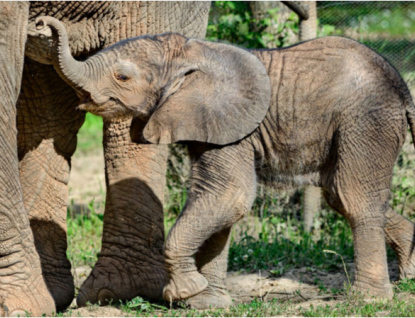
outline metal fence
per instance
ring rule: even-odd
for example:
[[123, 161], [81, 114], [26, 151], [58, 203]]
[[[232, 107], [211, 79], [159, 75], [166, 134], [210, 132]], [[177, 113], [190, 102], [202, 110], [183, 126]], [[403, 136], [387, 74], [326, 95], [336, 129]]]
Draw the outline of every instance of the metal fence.
[[365, 44], [375, 50], [387, 59], [390, 63], [396, 67], [403, 77], [412, 88], [415, 88], [415, 2], [395, 1], [319, 1], [317, 5], [319, 24], [319, 36], [330, 35], [337, 35], [351, 38]]

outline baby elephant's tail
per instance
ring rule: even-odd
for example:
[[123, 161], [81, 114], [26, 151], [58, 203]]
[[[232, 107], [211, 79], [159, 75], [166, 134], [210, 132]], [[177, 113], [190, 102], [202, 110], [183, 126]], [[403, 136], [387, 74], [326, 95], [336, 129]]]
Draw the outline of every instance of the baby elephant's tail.
[[405, 107], [407, 120], [410, 127], [411, 135], [415, 146], [415, 106], [411, 95], [408, 89], [407, 91], [404, 98]]

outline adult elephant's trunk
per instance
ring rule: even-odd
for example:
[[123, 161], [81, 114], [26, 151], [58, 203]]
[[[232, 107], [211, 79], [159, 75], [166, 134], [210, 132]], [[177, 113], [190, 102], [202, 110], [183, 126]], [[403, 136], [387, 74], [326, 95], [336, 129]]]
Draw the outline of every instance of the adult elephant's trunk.
[[309, 9], [308, 4], [305, 4], [304, 1], [282, 1], [282, 2], [298, 15], [302, 20], [307, 20], [309, 17]]
[[76, 60], [72, 57], [69, 45], [68, 37], [64, 24], [57, 19], [52, 17], [45, 16], [36, 18], [36, 25], [38, 30], [39, 30], [48, 26], [51, 28], [54, 45], [52, 60], [54, 67], [58, 74], [72, 87], [76, 89], [86, 90], [88, 80], [91, 76], [91, 65], [90, 61], [82, 62]]

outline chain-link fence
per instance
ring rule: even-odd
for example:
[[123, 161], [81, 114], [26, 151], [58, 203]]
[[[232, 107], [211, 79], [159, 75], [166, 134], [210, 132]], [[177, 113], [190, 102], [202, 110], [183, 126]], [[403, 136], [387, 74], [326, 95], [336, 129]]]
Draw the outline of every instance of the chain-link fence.
[[375, 50], [387, 59], [391, 64], [395, 66], [413, 90], [415, 87], [415, 2], [395, 1], [319, 1], [317, 5], [318, 10], [319, 28], [319, 36], [330, 35], [337, 35], [351, 38], [365, 44]]

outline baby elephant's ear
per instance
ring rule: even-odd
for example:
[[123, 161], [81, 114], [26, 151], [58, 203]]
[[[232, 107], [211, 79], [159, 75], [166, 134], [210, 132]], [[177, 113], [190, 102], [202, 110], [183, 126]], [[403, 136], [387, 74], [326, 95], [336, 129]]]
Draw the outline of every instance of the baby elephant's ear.
[[135, 118], [133, 118], [131, 123], [130, 130], [130, 137], [132, 142], [137, 143], [146, 143], [146, 141], [143, 137], [143, 130], [145, 126], [145, 122], [142, 122], [144, 121], [137, 117]]
[[165, 89], [159, 104], [149, 120], [143, 132], [144, 138], [150, 142], [166, 144], [181, 141], [196, 141], [222, 145], [232, 143], [242, 139], [256, 129], [264, 118], [269, 108], [271, 91], [269, 78], [263, 64], [252, 54], [242, 49], [219, 43], [204, 42], [199, 40], [189, 40], [183, 45], [183, 55], [172, 61], [173, 67], [177, 66], [178, 71]]

